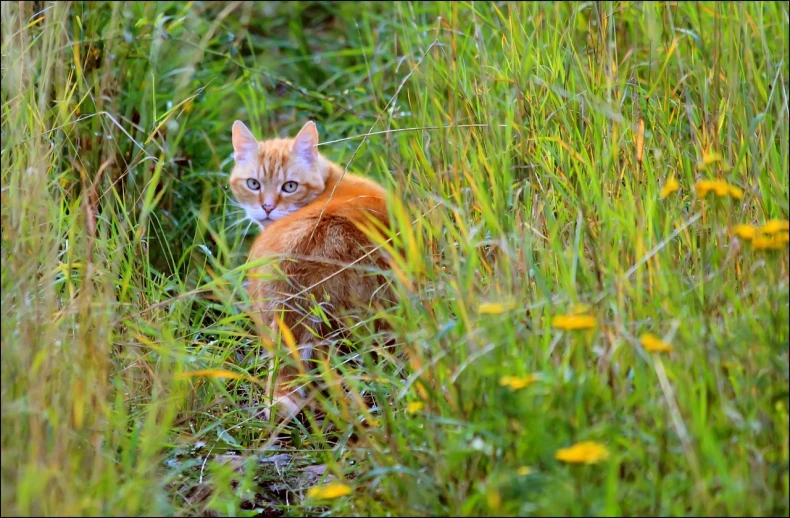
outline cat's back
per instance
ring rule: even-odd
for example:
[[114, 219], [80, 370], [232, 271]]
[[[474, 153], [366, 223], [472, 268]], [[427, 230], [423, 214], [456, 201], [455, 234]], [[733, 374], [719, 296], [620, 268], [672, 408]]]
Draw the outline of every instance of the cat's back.
[[370, 179], [348, 173], [343, 174], [341, 170], [335, 172], [325, 191], [305, 206], [268, 226], [256, 239], [251, 251], [250, 258], [255, 258], [269, 254], [287, 254], [335, 256], [342, 256], [359, 248], [355, 244], [367, 240], [363, 231], [359, 229], [359, 225], [369, 226], [371, 216], [385, 226], [389, 226], [387, 210], [387, 191], [376, 182]]

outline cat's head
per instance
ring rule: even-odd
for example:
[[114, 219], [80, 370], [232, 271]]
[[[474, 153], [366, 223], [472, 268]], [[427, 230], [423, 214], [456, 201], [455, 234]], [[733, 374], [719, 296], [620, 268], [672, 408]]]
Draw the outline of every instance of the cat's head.
[[232, 126], [232, 140], [235, 164], [230, 177], [230, 186], [235, 197], [245, 211], [247, 218], [263, 226], [293, 213], [314, 199], [325, 190], [326, 180], [329, 173], [329, 163], [317, 152], [318, 136], [316, 125], [311, 121], [307, 122], [293, 139], [274, 139], [258, 142], [248, 128], [237, 119]]

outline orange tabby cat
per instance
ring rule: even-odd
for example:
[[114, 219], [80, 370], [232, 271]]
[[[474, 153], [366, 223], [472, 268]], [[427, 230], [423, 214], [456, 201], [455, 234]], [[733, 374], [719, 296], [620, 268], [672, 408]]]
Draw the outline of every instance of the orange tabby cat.
[[[374, 300], [382, 298], [383, 278], [358, 267], [387, 268], [386, 260], [372, 246], [361, 227], [374, 228], [373, 219], [388, 227], [386, 191], [373, 181], [346, 173], [319, 153], [317, 128], [312, 121], [307, 122], [294, 139], [275, 139], [259, 142], [242, 122], [235, 120], [232, 131], [235, 164], [230, 179], [231, 189], [249, 218], [260, 224], [264, 231], [255, 239], [248, 261], [269, 257], [277, 258], [272, 264], [250, 270], [248, 290], [253, 304], [253, 314], [258, 324], [279, 332], [283, 323], [292, 334], [300, 352], [291, 351], [292, 362], [280, 366], [275, 377], [271, 369], [269, 383], [280, 412], [287, 417], [295, 415], [305, 405], [304, 393], [291, 383], [325, 337], [343, 327], [338, 318], [350, 310], [367, 308]], [[329, 318], [329, 325], [319, 315], [309, 314], [316, 303]]]

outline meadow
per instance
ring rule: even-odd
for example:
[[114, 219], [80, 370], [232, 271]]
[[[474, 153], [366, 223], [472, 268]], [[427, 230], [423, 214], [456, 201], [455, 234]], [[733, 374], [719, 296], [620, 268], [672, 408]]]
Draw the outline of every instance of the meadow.
[[[45, 515], [291, 516], [296, 515], [574, 515], [789, 515], [790, 285], [788, 258], [790, 91], [788, 5], [777, 2], [2, 2], [2, 245], [0, 249], [2, 296], [2, 444], [0, 509], [4, 516]], [[391, 234], [378, 244], [393, 257], [387, 276], [399, 303], [375, 316], [391, 326], [385, 337], [367, 320], [354, 325], [350, 352], [332, 354], [309, 374], [321, 415], [309, 413], [284, 425], [260, 417], [266, 353], [285, 349], [260, 342], [245, 311], [246, 254], [258, 230], [243, 219], [226, 185], [232, 164], [231, 125], [238, 118], [260, 138], [292, 135], [308, 120], [317, 121], [323, 155], [356, 173], [377, 179], [393, 194]]]

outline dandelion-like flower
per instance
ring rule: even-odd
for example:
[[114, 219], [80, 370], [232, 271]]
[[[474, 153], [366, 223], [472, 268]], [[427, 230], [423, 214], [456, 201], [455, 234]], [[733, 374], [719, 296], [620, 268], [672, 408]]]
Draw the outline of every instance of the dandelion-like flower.
[[315, 486], [310, 488], [307, 494], [308, 498], [319, 500], [327, 500], [339, 498], [351, 494], [352, 490], [350, 486], [339, 482], [335, 482], [320, 486]]
[[745, 240], [750, 240], [754, 238], [756, 234], [757, 230], [754, 226], [746, 224], [739, 224], [732, 227], [732, 232], [739, 237]]
[[767, 222], [760, 228], [760, 232], [764, 234], [775, 234], [783, 231], [785, 232], [790, 231], [790, 221], [786, 220], [780, 220], [774, 219]]
[[751, 241], [752, 249], [757, 250], [778, 250], [786, 248], [788, 243], [790, 240], [790, 233], [784, 232], [773, 236], [767, 237], [759, 236], [761, 237], [756, 237]]
[[645, 350], [651, 352], [661, 352], [663, 353], [670, 352], [673, 350], [671, 345], [667, 344], [656, 336], [650, 333], [646, 333], [641, 336], [639, 340], [640, 343]]
[[670, 177], [666, 182], [664, 186], [660, 192], [660, 198], [663, 199], [667, 197], [673, 193], [679, 190], [680, 185], [674, 177]]
[[702, 198], [706, 196], [711, 189], [712, 191], [712, 182], [708, 180], [702, 180], [695, 183], [695, 188], [696, 194], [698, 198]]
[[728, 192], [729, 196], [737, 200], [741, 200], [743, 196], [743, 192], [739, 187], [731, 185], [728, 185]]
[[741, 199], [743, 196], [743, 192], [741, 189], [722, 180], [700, 180], [695, 185], [696, 194], [698, 198], [702, 198], [706, 197], [708, 193], [713, 192], [716, 196], [721, 197], [729, 196], [735, 199]]
[[526, 476], [532, 473], [532, 469], [530, 467], [526, 466], [520, 466], [516, 472], [518, 476]]
[[768, 221], [758, 228], [751, 225], [744, 224], [736, 225], [731, 229], [734, 234], [746, 240], [751, 241], [751, 248], [754, 250], [777, 250], [785, 248], [790, 239], [790, 221], [774, 219]]
[[537, 381], [537, 377], [533, 374], [521, 377], [513, 376], [502, 376], [499, 381], [500, 386], [508, 387], [515, 391], [525, 388], [530, 385]]
[[423, 405], [424, 406], [422, 402], [417, 401], [415, 402], [411, 402], [407, 404], [406, 410], [408, 414], [414, 414], [419, 412], [423, 409]]
[[722, 161], [723, 159], [722, 155], [718, 153], [706, 153], [703, 157], [697, 164], [697, 168], [700, 170], [704, 170], [710, 165], [716, 162]]
[[592, 329], [596, 327], [597, 323], [594, 317], [589, 315], [584, 315], [574, 314], [572, 315], [562, 315], [554, 317], [551, 322], [553, 327], [564, 330], [573, 330]]
[[575, 464], [593, 464], [601, 462], [605, 460], [609, 457], [609, 450], [602, 444], [591, 441], [586, 441], [575, 444], [571, 447], [558, 450], [555, 455], [555, 459], [563, 462]]
[[478, 307], [478, 314], [499, 314], [507, 312], [516, 308], [516, 304], [512, 302], [502, 302], [496, 303], [481, 303]]

